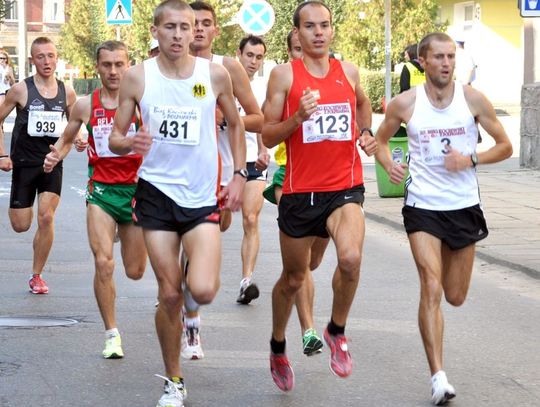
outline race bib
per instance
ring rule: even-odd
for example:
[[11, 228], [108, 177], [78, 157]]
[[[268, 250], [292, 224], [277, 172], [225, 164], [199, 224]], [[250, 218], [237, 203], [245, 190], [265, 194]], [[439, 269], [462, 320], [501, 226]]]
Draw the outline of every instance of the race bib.
[[443, 163], [445, 155], [448, 154], [448, 146], [458, 151], [462, 154], [468, 154], [472, 153], [473, 149], [464, 127], [442, 129], [436, 128], [430, 128], [420, 129], [419, 134], [419, 138], [421, 157], [424, 162], [429, 165], [439, 165]]
[[40, 111], [30, 111], [28, 118], [28, 134], [33, 137], [60, 137], [63, 130], [62, 116], [62, 112]]
[[150, 110], [150, 122], [149, 126], [154, 142], [158, 142], [191, 146], [199, 145], [200, 141], [200, 133], [202, 112], [200, 107], [155, 106], [152, 106]]
[[350, 105], [347, 103], [339, 103], [335, 104], [326, 104], [318, 105], [316, 110], [307, 121], [303, 122], [302, 128], [303, 132], [303, 143], [317, 143], [325, 140], [334, 141], [348, 141], [352, 139], [352, 117]]
[[[112, 131], [113, 124], [100, 124], [92, 127], [92, 135], [94, 140], [95, 148], [98, 157], [106, 158], [107, 157], [118, 157], [120, 156], [110, 151], [109, 146], [109, 138]], [[136, 128], [135, 123], [131, 123], [126, 137], [133, 137], [136, 132]], [[132, 151], [128, 154], [134, 154]]]

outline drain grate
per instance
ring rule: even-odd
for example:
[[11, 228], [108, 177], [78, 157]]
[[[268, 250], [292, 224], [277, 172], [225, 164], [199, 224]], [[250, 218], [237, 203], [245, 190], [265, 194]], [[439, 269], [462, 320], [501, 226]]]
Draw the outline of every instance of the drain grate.
[[79, 321], [69, 318], [50, 317], [44, 316], [43, 317], [39, 316], [38, 317], [34, 316], [29, 317], [27, 316], [0, 316], [0, 328], [3, 327], [15, 328], [22, 327], [43, 327], [66, 326], [77, 324]]

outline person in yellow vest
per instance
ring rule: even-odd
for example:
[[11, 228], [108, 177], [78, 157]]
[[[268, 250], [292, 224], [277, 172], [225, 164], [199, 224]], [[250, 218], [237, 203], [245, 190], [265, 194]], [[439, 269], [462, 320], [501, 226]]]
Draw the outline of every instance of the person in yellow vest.
[[417, 44], [412, 44], [407, 47], [404, 53], [406, 62], [401, 72], [400, 79], [400, 93], [401, 93], [415, 86], [423, 83], [426, 81], [423, 67], [420, 64], [418, 60], [417, 49]]

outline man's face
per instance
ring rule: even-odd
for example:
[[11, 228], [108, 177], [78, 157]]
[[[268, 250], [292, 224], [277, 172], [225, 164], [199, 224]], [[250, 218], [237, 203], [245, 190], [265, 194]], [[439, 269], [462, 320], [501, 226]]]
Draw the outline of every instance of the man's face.
[[214, 38], [218, 35], [219, 31], [214, 20], [212, 13], [206, 10], [194, 10], [195, 16], [194, 39], [190, 46], [193, 51], [204, 51], [210, 49]]
[[263, 63], [265, 54], [265, 50], [263, 45], [261, 44], [254, 45], [248, 42], [244, 47], [243, 51], [238, 50], [237, 55], [240, 62], [246, 71], [249, 77], [253, 78], [255, 74], [260, 68]]
[[122, 78], [129, 66], [128, 56], [124, 50], [117, 50], [111, 51], [102, 49], [99, 53], [99, 58], [96, 67], [104, 87], [110, 90], [118, 90]]
[[174, 59], [181, 56], [187, 55], [189, 51], [189, 45], [193, 39], [193, 28], [194, 22], [192, 10], [177, 10], [166, 7], [163, 11], [159, 25], [151, 27], [152, 35], [158, 40], [160, 53], [164, 54], [169, 58]]
[[296, 33], [293, 33], [292, 37], [291, 38], [291, 48], [292, 49], [288, 50], [289, 57], [291, 60], [298, 59], [302, 58], [302, 48], [300, 42]]
[[421, 64], [425, 71], [425, 74], [436, 87], [443, 87], [449, 84], [453, 79], [453, 74], [455, 66], [455, 56], [456, 48], [453, 41], [441, 41], [433, 40], [428, 48], [426, 57], [420, 57], [419, 59]]
[[35, 66], [38, 74], [43, 77], [49, 77], [53, 75], [56, 69], [58, 58], [57, 51], [55, 45], [51, 43], [44, 44], [36, 44], [32, 46], [31, 51], [31, 56], [32, 62]]
[[315, 4], [311, 4], [304, 7], [300, 12], [300, 22], [299, 27], [293, 30], [298, 33], [298, 37], [304, 54], [314, 56], [327, 55], [333, 38], [333, 30], [331, 22], [331, 17], [329, 11], [323, 6]]

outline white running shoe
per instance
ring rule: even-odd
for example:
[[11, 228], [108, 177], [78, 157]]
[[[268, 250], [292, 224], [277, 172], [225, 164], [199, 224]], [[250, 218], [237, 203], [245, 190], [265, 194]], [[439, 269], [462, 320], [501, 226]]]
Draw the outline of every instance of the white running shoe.
[[178, 382], [174, 381], [169, 378], [156, 374], [156, 376], [165, 380], [164, 391], [156, 406], [157, 407], [183, 407], [184, 405], [183, 401], [187, 398], [187, 391], [184, 384], [183, 379]]
[[431, 379], [432, 387], [432, 404], [437, 405], [442, 405], [456, 396], [456, 393], [454, 387], [448, 383], [447, 377], [445, 372], [441, 370], [434, 374]]
[[200, 328], [194, 327], [187, 327], [184, 325], [182, 336], [181, 352], [181, 356], [185, 359], [190, 360], [196, 360], [203, 359], [204, 355], [201, 343], [199, 332]]

